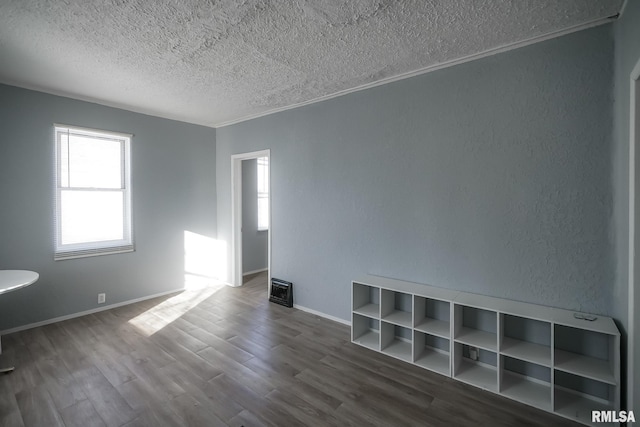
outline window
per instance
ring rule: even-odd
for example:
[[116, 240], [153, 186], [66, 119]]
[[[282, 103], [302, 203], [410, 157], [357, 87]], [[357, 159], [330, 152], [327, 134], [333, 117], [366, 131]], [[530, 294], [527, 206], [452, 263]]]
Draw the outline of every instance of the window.
[[269, 226], [269, 157], [259, 157], [257, 160], [257, 187], [258, 209], [258, 230], [261, 231], [268, 230]]
[[55, 151], [56, 155], [55, 176], [55, 260], [133, 251], [131, 223], [130, 152], [131, 135], [57, 125], [55, 125]]

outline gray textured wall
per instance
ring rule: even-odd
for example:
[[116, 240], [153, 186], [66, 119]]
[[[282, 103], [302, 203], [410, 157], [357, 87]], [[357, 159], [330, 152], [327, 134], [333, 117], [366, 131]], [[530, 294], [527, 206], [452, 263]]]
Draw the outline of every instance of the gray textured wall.
[[502, 54], [217, 130], [218, 238], [230, 241], [230, 155], [271, 148], [272, 230], [272, 275], [296, 283], [296, 303], [345, 320], [349, 317], [350, 281], [365, 272], [494, 296], [602, 314], [611, 314], [614, 271], [610, 226], [612, 207], [612, 110], [613, 46], [612, 25], [606, 25]]
[[[613, 290], [613, 314], [622, 330], [629, 333], [633, 332], [628, 323], [628, 280], [629, 196], [629, 136], [630, 76], [633, 69], [640, 58], [640, 1], [628, 1], [622, 17], [615, 24], [615, 74], [614, 95], [615, 99], [614, 114], [613, 181], [614, 195], [613, 230], [615, 244], [616, 274]], [[634, 405], [627, 408], [640, 410], [640, 343], [636, 338], [638, 351], [635, 362], [635, 379], [629, 379], [623, 374], [623, 381], [630, 381], [634, 386]], [[640, 149], [636, 146], [636, 192], [640, 187]], [[640, 266], [636, 255], [635, 278], [636, 284], [640, 278]], [[626, 358], [627, 342], [623, 337], [623, 363]], [[640, 213], [640, 200], [636, 198], [636, 215]], [[640, 301], [640, 288], [636, 290], [636, 301]], [[638, 337], [638, 329], [634, 335]], [[636, 311], [635, 316], [640, 316]]]
[[242, 160], [242, 258], [243, 273], [252, 272], [259, 270], [266, 269], [268, 262], [267, 250], [268, 246], [268, 231], [258, 231], [257, 202], [257, 163], [256, 159]]
[[[182, 287], [184, 280], [184, 230], [215, 238], [216, 231], [215, 130], [12, 87], [0, 84], [0, 162], [0, 269], [30, 269], [40, 273], [40, 281], [29, 287], [0, 297], [0, 330], [96, 308], [98, 292], [106, 292], [108, 304], [129, 300]], [[133, 220], [136, 252], [53, 262], [53, 173], [54, 161], [53, 122], [134, 134], [131, 147]]]

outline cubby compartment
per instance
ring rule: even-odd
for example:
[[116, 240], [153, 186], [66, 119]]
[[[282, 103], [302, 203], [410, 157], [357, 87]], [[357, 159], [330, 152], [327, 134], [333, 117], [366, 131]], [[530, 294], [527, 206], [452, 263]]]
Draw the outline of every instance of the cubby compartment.
[[366, 316], [374, 318], [379, 318], [380, 314], [380, 288], [358, 283], [353, 283], [352, 294], [353, 312]]
[[400, 326], [390, 323], [382, 321], [381, 324], [381, 351], [386, 354], [407, 361], [412, 361], [412, 336], [411, 329]]
[[477, 360], [472, 360], [470, 349], [472, 346], [458, 342], [454, 343], [453, 375], [455, 379], [465, 382], [480, 388], [494, 392], [498, 392], [497, 381], [498, 383], [497, 370], [497, 353], [488, 350], [478, 349]]
[[471, 346], [494, 352], [497, 352], [497, 313], [493, 311], [462, 305], [454, 304], [455, 313], [454, 326], [455, 333], [454, 337], [457, 342]]
[[414, 332], [414, 363], [425, 368], [445, 375], [450, 376], [450, 340], [416, 330]]
[[591, 415], [592, 411], [611, 411], [616, 410], [615, 399], [616, 401], [616, 386], [562, 371], [554, 371], [555, 378], [554, 399], [554, 411], [559, 414], [564, 416], [586, 424], [591, 424]]
[[535, 364], [547, 367], [551, 367], [551, 323], [507, 314], [500, 314], [500, 322], [502, 333], [500, 349], [501, 354]]
[[411, 294], [384, 289], [381, 290], [381, 317], [384, 321], [408, 328], [412, 328], [412, 309], [413, 303]]
[[547, 366], [540, 365], [523, 360], [501, 355], [501, 383], [500, 392], [506, 396], [524, 403], [543, 409], [547, 411], [551, 411], [551, 369]]
[[608, 384], [614, 385], [618, 382], [615, 373], [617, 369], [615, 356], [619, 340], [616, 336], [594, 331], [560, 325], [555, 325], [554, 338], [555, 343], [554, 352], [554, 368], [561, 371]]
[[380, 327], [379, 320], [353, 313], [352, 318], [352, 342], [374, 350], [380, 350]]
[[414, 299], [415, 330], [448, 339], [450, 338], [450, 302], [418, 296], [415, 296]]

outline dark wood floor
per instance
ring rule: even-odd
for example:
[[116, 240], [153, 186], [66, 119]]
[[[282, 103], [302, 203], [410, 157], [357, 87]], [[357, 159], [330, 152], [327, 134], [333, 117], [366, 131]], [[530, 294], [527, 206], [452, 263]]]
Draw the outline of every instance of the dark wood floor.
[[297, 425], [318, 426], [557, 426], [574, 424], [557, 417], [351, 344], [348, 327], [295, 309], [290, 309], [267, 302], [266, 275], [255, 277], [242, 287], [188, 291], [5, 336], [0, 366], [15, 364], [16, 372], [0, 376], [0, 426], [293, 426]]

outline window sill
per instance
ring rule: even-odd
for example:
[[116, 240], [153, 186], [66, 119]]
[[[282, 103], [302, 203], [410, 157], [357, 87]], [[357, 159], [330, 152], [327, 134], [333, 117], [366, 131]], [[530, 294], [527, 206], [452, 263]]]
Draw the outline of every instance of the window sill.
[[54, 261], [61, 261], [71, 259], [91, 257], [106, 255], [118, 254], [132, 252], [136, 250], [132, 247], [125, 248], [118, 248], [102, 249], [90, 251], [78, 251], [62, 252], [54, 254]]

